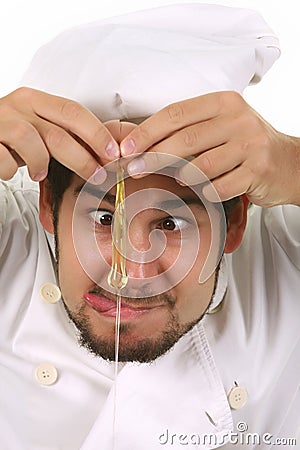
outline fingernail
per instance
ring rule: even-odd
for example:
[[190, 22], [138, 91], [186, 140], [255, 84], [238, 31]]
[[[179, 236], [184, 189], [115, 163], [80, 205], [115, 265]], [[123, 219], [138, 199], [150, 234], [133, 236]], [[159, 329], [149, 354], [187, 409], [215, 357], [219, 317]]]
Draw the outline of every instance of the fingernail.
[[101, 184], [106, 180], [107, 176], [106, 170], [103, 167], [99, 166], [95, 171], [91, 178], [90, 179], [91, 182], [95, 184]]
[[183, 177], [181, 173], [181, 171], [182, 170], [178, 169], [175, 171], [174, 178], [175, 178], [177, 183], [181, 186], [183, 187], [187, 186], [187, 184]]
[[32, 177], [33, 181], [37, 181], [37, 182], [41, 181], [45, 179], [47, 175], [47, 170], [43, 170], [37, 174], [33, 176]]
[[118, 144], [114, 141], [110, 141], [107, 145], [105, 149], [106, 154], [109, 158], [113, 158], [118, 157], [120, 156], [120, 152]]
[[202, 191], [203, 195], [208, 201], [213, 203], [215, 202], [220, 203], [221, 201], [219, 194], [216, 189], [212, 183], [210, 183], [205, 186], [204, 186]]
[[130, 162], [127, 167], [127, 171], [130, 176], [137, 175], [143, 173], [145, 170], [146, 166], [143, 158], [137, 158], [139, 159], [135, 159]]
[[130, 139], [124, 141], [121, 145], [121, 152], [123, 156], [126, 156], [131, 154], [134, 153], [136, 147], [135, 142], [134, 140], [130, 138]]

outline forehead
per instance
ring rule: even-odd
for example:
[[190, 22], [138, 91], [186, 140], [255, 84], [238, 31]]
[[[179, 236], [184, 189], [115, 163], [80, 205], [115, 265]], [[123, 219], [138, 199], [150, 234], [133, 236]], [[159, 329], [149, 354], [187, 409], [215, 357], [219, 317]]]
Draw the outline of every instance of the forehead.
[[[128, 176], [125, 180], [125, 195], [128, 197], [136, 193], [141, 192], [145, 195], [149, 196], [149, 195], [162, 197], [165, 191], [166, 195], [173, 194], [173, 195], [183, 199], [188, 198], [190, 202], [193, 200], [200, 204], [201, 202], [198, 192], [188, 187], [180, 186], [174, 178], [166, 175], [151, 174], [140, 179], [134, 179]], [[70, 187], [75, 195], [84, 193], [84, 194], [100, 198], [110, 199], [111, 201], [115, 198], [116, 190], [116, 178], [115, 174], [109, 174], [106, 182], [101, 185], [94, 185], [86, 182], [81, 178], [76, 175], [74, 177]]]

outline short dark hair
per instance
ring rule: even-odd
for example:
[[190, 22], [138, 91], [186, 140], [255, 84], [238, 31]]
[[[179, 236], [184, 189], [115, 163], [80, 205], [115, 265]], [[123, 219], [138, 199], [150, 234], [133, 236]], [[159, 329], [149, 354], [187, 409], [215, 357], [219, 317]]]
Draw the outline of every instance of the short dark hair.
[[[53, 158], [50, 159], [47, 179], [48, 185], [46, 186], [50, 189], [52, 201], [52, 205], [53, 219], [54, 226], [57, 230], [58, 213], [64, 193], [71, 183], [74, 172], [73, 172]], [[236, 197], [223, 203], [224, 210], [227, 220], [234, 208], [240, 200], [240, 197]]]

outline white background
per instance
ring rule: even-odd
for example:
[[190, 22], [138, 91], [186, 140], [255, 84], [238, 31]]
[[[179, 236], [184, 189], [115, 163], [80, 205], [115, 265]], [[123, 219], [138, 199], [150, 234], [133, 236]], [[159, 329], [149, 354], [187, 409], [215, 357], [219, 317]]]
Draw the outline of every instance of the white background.
[[[47, 1], [38, 0], [1, 0], [0, 21], [0, 98], [17, 87], [24, 72], [37, 48], [70, 26], [128, 12], [135, 10], [159, 6], [172, 3], [191, 3], [191, 1], [151, 0], [54, 0]], [[255, 9], [261, 12], [265, 19], [278, 36], [281, 43], [282, 55], [260, 84], [246, 89], [245, 97], [250, 104], [276, 128], [283, 132], [294, 135], [300, 135], [300, 123], [298, 108], [300, 97], [299, 91], [300, 69], [300, 51], [299, 0], [206, 0], [201, 3], [217, 3], [228, 6], [245, 7]]]

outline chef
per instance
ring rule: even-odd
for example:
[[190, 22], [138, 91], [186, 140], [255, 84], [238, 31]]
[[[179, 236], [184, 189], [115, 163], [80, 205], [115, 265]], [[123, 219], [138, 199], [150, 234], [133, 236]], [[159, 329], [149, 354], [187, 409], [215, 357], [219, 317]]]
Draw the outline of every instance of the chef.
[[[24, 79], [24, 86], [0, 100], [0, 127], [1, 189], [0, 193], [1, 391], [1, 449], [62, 450], [193, 448], [273, 448], [285, 444], [296, 448], [300, 441], [299, 342], [300, 233], [299, 228], [300, 182], [300, 140], [277, 132], [244, 102], [240, 94], [247, 85], [259, 81], [279, 55], [277, 39], [261, 17], [253, 11], [196, 3], [170, 6], [109, 19], [69, 30], [38, 51]], [[115, 297], [91, 277], [72, 237], [73, 214], [76, 207], [79, 219], [94, 226], [102, 253], [109, 258], [114, 190], [107, 191], [99, 207], [98, 195], [110, 176], [106, 166], [122, 156], [133, 156], [127, 167], [126, 193], [134, 195], [145, 189], [167, 190], [189, 204], [202, 241], [194, 263], [185, 277], [166, 291], [126, 297], [121, 311], [120, 364], [115, 391], [114, 340]], [[187, 218], [148, 212], [146, 207], [133, 223], [136, 242], [144, 249], [145, 230], [159, 229], [166, 237], [167, 256], [146, 263], [128, 262], [128, 275], [142, 284], [168, 267], [181, 243], [177, 228], [190, 232]], [[222, 259], [213, 272], [199, 283], [199, 276], [210, 250], [209, 214], [188, 187], [197, 185], [199, 172], [207, 176], [224, 207], [227, 226]], [[161, 170], [161, 152], [176, 158], [192, 159], [193, 163], [180, 167], [178, 177], [167, 181], [157, 170]], [[203, 196], [213, 204], [212, 191], [203, 189]]]

